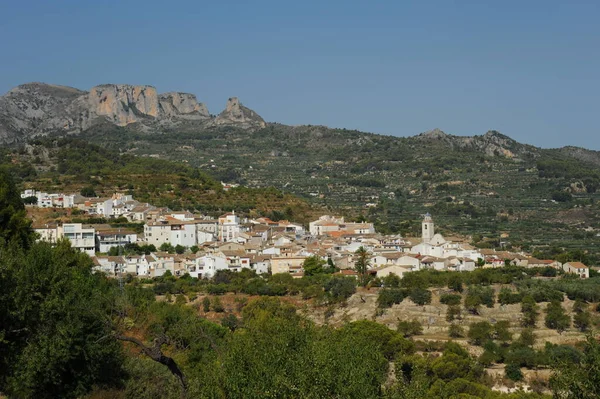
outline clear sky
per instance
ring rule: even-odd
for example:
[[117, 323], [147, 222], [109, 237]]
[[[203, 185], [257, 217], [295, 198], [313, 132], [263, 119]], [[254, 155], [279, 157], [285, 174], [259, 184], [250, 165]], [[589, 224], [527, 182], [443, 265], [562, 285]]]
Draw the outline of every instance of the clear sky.
[[17, 85], [34, 80], [86, 89], [101, 83], [151, 84], [161, 91], [182, 91], [194, 93], [214, 113], [220, 112], [229, 96], [235, 96], [267, 120], [289, 124], [319, 124], [401, 136], [412, 135], [436, 128], [458, 135], [475, 135], [494, 129], [523, 142], [545, 147], [575, 145], [600, 150], [600, 1], [532, 0], [508, 1], [374, 1], [331, 0], [225, 1], [54, 1], [0, 0], [0, 93]]

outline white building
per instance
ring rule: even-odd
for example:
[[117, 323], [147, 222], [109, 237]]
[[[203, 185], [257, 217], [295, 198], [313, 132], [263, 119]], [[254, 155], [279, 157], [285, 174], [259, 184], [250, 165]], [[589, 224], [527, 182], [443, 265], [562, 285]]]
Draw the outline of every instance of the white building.
[[168, 216], [166, 219], [159, 220], [155, 222], [148, 222], [144, 227], [145, 241], [149, 244], [153, 244], [157, 248], [165, 243], [169, 243], [173, 246], [181, 245], [188, 248], [197, 244], [196, 233], [196, 225], [192, 222], [182, 221]]
[[95, 230], [93, 227], [89, 226], [84, 227], [81, 223], [66, 223], [57, 228], [57, 238], [67, 238], [70, 242], [72, 247], [91, 256], [95, 255], [95, 249], [96, 245], [95, 238]]
[[192, 277], [197, 278], [211, 278], [215, 275], [218, 270], [228, 270], [229, 266], [226, 258], [215, 254], [201, 256], [196, 259], [195, 266], [191, 266], [187, 271]]
[[223, 215], [219, 217], [218, 222], [218, 237], [219, 241], [229, 242], [230, 241], [236, 241], [239, 235], [240, 231], [240, 220], [233, 210], [233, 213], [228, 213]]
[[422, 242], [427, 244], [431, 242], [433, 237], [434, 237], [435, 232], [434, 231], [434, 223], [430, 214], [428, 213], [424, 216], [424, 220], [422, 222]]
[[117, 228], [112, 229], [98, 230], [96, 234], [96, 251], [103, 253], [107, 253], [112, 247], [123, 247], [128, 244], [137, 242], [137, 234], [132, 230]]

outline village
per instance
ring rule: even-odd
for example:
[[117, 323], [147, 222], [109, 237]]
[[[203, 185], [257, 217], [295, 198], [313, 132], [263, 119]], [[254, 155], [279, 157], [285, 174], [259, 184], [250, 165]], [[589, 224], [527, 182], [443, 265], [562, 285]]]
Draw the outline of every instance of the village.
[[[62, 239], [68, 239], [72, 247], [92, 257], [95, 269], [113, 277], [127, 275], [146, 278], [159, 277], [168, 272], [175, 276], [189, 275], [194, 278], [211, 278], [220, 270], [240, 271], [244, 269], [252, 269], [258, 274], [290, 273], [295, 279], [304, 276], [304, 261], [310, 257], [317, 257], [334, 265], [340, 275], [357, 276], [354, 266], [356, 251], [362, 247], [369, 252], [369, 273], [375, 277], [384, 277], [393, 274], [401, 278], [407, 273], [424, 269], [459, 272], [472, 271], [476, 268], [493, 268], [511, 265], [525, 267], [550, 267], [575, 274], [582, 278], [589, 278], [589, 267], [580, 262], [567, 262], [563, 264], [554, 260], [532, 258], [527, 254], [476, 248], [470, 244], [468, 238], [443, 236], [436, 232], [433, 217], [429, 214], [423, 215], [421, 237], [406, 237], [378, 234], [371, 223], [346, 222], [343, 217], [325, 215], [305, 226], [284, 220], [274, 221], [264, 217], [252, 219], [239, 217], [234, 211], [222, 215], [217, 219], [182, 211], [175, 211], [136, 201], [131, 195], [117, 193], [110, 198], [87, 198], [77, 194], [50, 194], [27, 189], [20, 195], [30, 207], [49, 208], [71, 208], [81, 214], [108, 220], [119, 218], [144, 225], [142, 233], [126, 228], [115, 228], [108, 224], [63, 223], [33, 224], [40, 240], [55, 243]], [[151, 249], [145, 254], [134, 254], [124, 249], [132, 245]]]

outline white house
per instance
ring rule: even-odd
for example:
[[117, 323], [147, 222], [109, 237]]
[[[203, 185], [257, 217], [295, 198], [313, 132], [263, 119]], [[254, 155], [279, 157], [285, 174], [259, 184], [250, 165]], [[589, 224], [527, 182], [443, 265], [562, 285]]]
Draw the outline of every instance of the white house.
[[70, 242], [72, 247], [82, 252], [85, 252], [92, 257], [95, 253], [96, 242], [95, 241], [95, 230], [93, 226], [85, 227], [80, 223], [66, 223], [57, 228], [57, 238], [67, 238]]
[[232, 241], [236, 241], [238, 236], [240, 232], [240, 221], [239, 216], [235, 215], [234, 210], [232, 213], [228, 213], [223, 215], [219, 217], [218, 222], [218, 237], [219, 241], [223, 241], [227, 242]]
[[589, 269], [586, 265], [581, 262], [568, 262], [563, 265], [563, 270], [568, 273], [572, 273], [576, 274], [581, 278], [589, 278]]
[[145, 241], [149, 244], [153, 244], [157, 248], [165, 243], [169, 243], [173, 246], [180, 245], [186, 247], [190, 247], [197, 244], [196, 233], [196, 226], [193, 221], [191, 222], [182, 221], [169, 217], [153, 222], [147, 222], [144, 228], [144, 233]]

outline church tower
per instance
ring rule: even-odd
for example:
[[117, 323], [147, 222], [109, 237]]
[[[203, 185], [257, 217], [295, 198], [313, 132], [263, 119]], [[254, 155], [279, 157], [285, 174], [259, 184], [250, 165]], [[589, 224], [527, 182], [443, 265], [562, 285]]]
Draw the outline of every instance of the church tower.
[[422, 242], [425, 243], [430, 243], [435, 233], [434, 232], [434, 223], [430, 214], [428, 212], [424, 217], [422, 224]]

